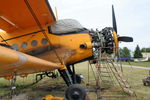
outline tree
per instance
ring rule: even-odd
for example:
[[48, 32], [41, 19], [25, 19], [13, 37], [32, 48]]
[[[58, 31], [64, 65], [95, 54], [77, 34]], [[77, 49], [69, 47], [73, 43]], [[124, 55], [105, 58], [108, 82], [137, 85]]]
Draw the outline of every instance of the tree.
[[125, 46], [122, 50], [120, 47], [118, 54], [118, 60], [125, 61], [129, 61], [131, 58], [130, 50], [126, 47]]
[[137, 46], [134, 53], [134, 58], [142, 58], [143, 56], [141, 52], [140, 48], [137, 44]]
[[122, 55], [121, 53], [122, 57], [131, 57], [130, 50], [126, 47], [125, 46], [122, 50]]
[[119, 51], [117, 55], [119, 56], [117, 57], [131, 57], [130, 51], [127, 47], [123, 47], [123, 49], [121, 48], [119, 48]]
[[142, 47], [141, 52], [150, 52], [150, 48], [143, 48]]
[[119, 47], [119, 51], [117, 53], [118, 57], [122, 57], [122, 50], [124, 49], [120, 48]]

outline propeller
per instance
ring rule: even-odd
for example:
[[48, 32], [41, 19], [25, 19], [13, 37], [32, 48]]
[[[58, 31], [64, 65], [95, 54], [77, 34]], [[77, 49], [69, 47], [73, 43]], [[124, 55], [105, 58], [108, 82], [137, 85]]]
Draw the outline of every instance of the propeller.
[[[117, 33], [117, 24], [115, 15], [114, 6], [112, 4], [112, 18], [113, 28], [116, 33]], [[124, 36], [119, 36], [118, 39], [118, 41], [127, 42], [133, 42], [133, 38], [132, 37]]]
[[113, 28], [116, 33], [117, 33], [117, 26], [115, 14], [114, 7], [112, 4], [112, 18]]
[[[113, 33], [113, 34], [115, 42], [116, 48], [115, 49], [117, 53], [118, 51], [118, 41], [127, 42], [133, 42], [133, 38], [132, 37], [124, 36], [118, 36], [117, 33], [117, 26], [115, 14], [114, 7], [112, 4], [112, 21], [113, 27], [113, 31], [116, 31], [114, 32]], [[121, 69], [123, 73], [123, 69], [121, 64]]]
[[127, 42], [133, 42], [133, 38], [132, 37], [122, 36], [120, 37], [118, 37], [118, 41]]

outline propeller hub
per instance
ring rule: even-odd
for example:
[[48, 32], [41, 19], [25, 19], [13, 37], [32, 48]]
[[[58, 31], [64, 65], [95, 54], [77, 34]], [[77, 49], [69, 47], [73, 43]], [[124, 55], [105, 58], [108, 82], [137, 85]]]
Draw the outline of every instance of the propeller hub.
[[114, 31], [112, 33], [113, 35], [115, 47], [115, 53], [119, 52], [118, 51], [119, 45], [117, 33]]

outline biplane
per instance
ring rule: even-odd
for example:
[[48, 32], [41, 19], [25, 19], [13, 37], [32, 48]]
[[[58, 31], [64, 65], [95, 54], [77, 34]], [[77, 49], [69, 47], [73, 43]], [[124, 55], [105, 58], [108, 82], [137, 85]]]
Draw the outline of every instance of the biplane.
[[[84, 27], [77, 21], [73, 19], [56, 20], [55, 16], [48, 1], [49, 0], [2, 0], [0, 3], [0, 29], [5, 31], [0, 33], [0, 57], [1, 55], [0, 64], [0, 77], [4, 77], [6, 79], [12, 79], [16, 76], [26, 76], [30, 74], [41, 72], [47, 73], [57, 69], [67, 85], [72, 88], [68, 90], [69, 95], [65, 96], [70, 100], [82, 100], [86, 97], [80, 92], [84, 92], [82, 88], [75, 84], [79, 83], [77, 80], [77, 76], [74, 68], [74, 64], [85, 61], [90, 60], [96, 61], [100, 54], [104, 52], [111, 54], [118, 51], [118, 41], [129, 42], [133, 41], [132, 37], [122, 36], [118, 36], [117, 32], [117, 28], [114, 10], [112, 6], [113, 27], [107, 27], [99, 31], [90, 30]], [[77, 87], [79, 89], [73, 89]]]

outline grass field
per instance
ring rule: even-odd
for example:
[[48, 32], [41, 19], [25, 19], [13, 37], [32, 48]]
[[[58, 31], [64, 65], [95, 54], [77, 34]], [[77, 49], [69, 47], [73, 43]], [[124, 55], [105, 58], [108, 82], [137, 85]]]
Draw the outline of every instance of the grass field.
[[124, 73], [125, 77], [129, 80], [128, 81], [132, 87], [135, 91], [139, 100], [149, 100], [150, 98], [150, 94], [149, 96], [150, 92], [150, 86], [143, 86], [142, 79], [146, 78], [148, 74], [148, 70], [140, 69], [132, 68], [134, 69], [128, 68], [124, 68]]
[[[36, 75], [31, 75], [27, 78], [23, 79], [19, 77], [16, 79], [18, 80], [17, 83], [19, 94], [21, 94], [20, 99], [18, 100], [40, 100], [40, 98], [45, 96], [49, 94], [51, 94], [57, 96], [63, 96], [66, 89], [67, 88], [63, 81], [60, 77], [57, 79], [44, 78], [44, 79], [37, 84], [32, 86], [26, 87], [30, 84], [33, 83], [35, 76]], [[142, 81], [142, 79], [146, 77], [148, 74], [148, 70], [140, 69], [133, 68], [133, 69], [125, 67], [123, 71], [124, 71], [124, 75], [127, 79], [130, 84], [135, 91], [137, 95], [138, 99], [139, 100], [149, 100], [150, 98], [150, 87], [148, 86], [143, 86]], [[9, 93], [9, 91], [10, 81], [2, 79], [0, 79], [0, 96], [5, 95], [3, 94]], [[82, 64], [77, 64], [76, 67], [77, 73], [79, 73], [83, 74], [85, 78], [84, 81], [87, 82], [88, 75], [87, 64], [88, 63], [80, 63]], [[96, 100], [96, 95], [93, 91], [93, 93], [89, 93], [89, 98], [90, 96], [91, 100]], [[117, 98], [115, 99], [103, 99], [106, 100], [131, 100], [133, 99], [127, 98], [117, 99]], [[93, 76], [92, 72], [90, 70], [90, 79], [92, 80], [94, 79]], [[0, 100], [8, 100], [6, 96], [5, 98], [2, 99], [2, 97]], [[81, 84], [84, 86], [85, 86], [85, 84]], [[22, 99], [25, 98], [26, 96], [26, 99]]]
[[150, 67], [150, 61], [148, 62], [130, 62], [131, 63], [129, 64], [130, 63], [128, 62], [122, 62], [122, 64], [129, 65], [130, 65], [130, 64], [136, 66], [137, 66]]

